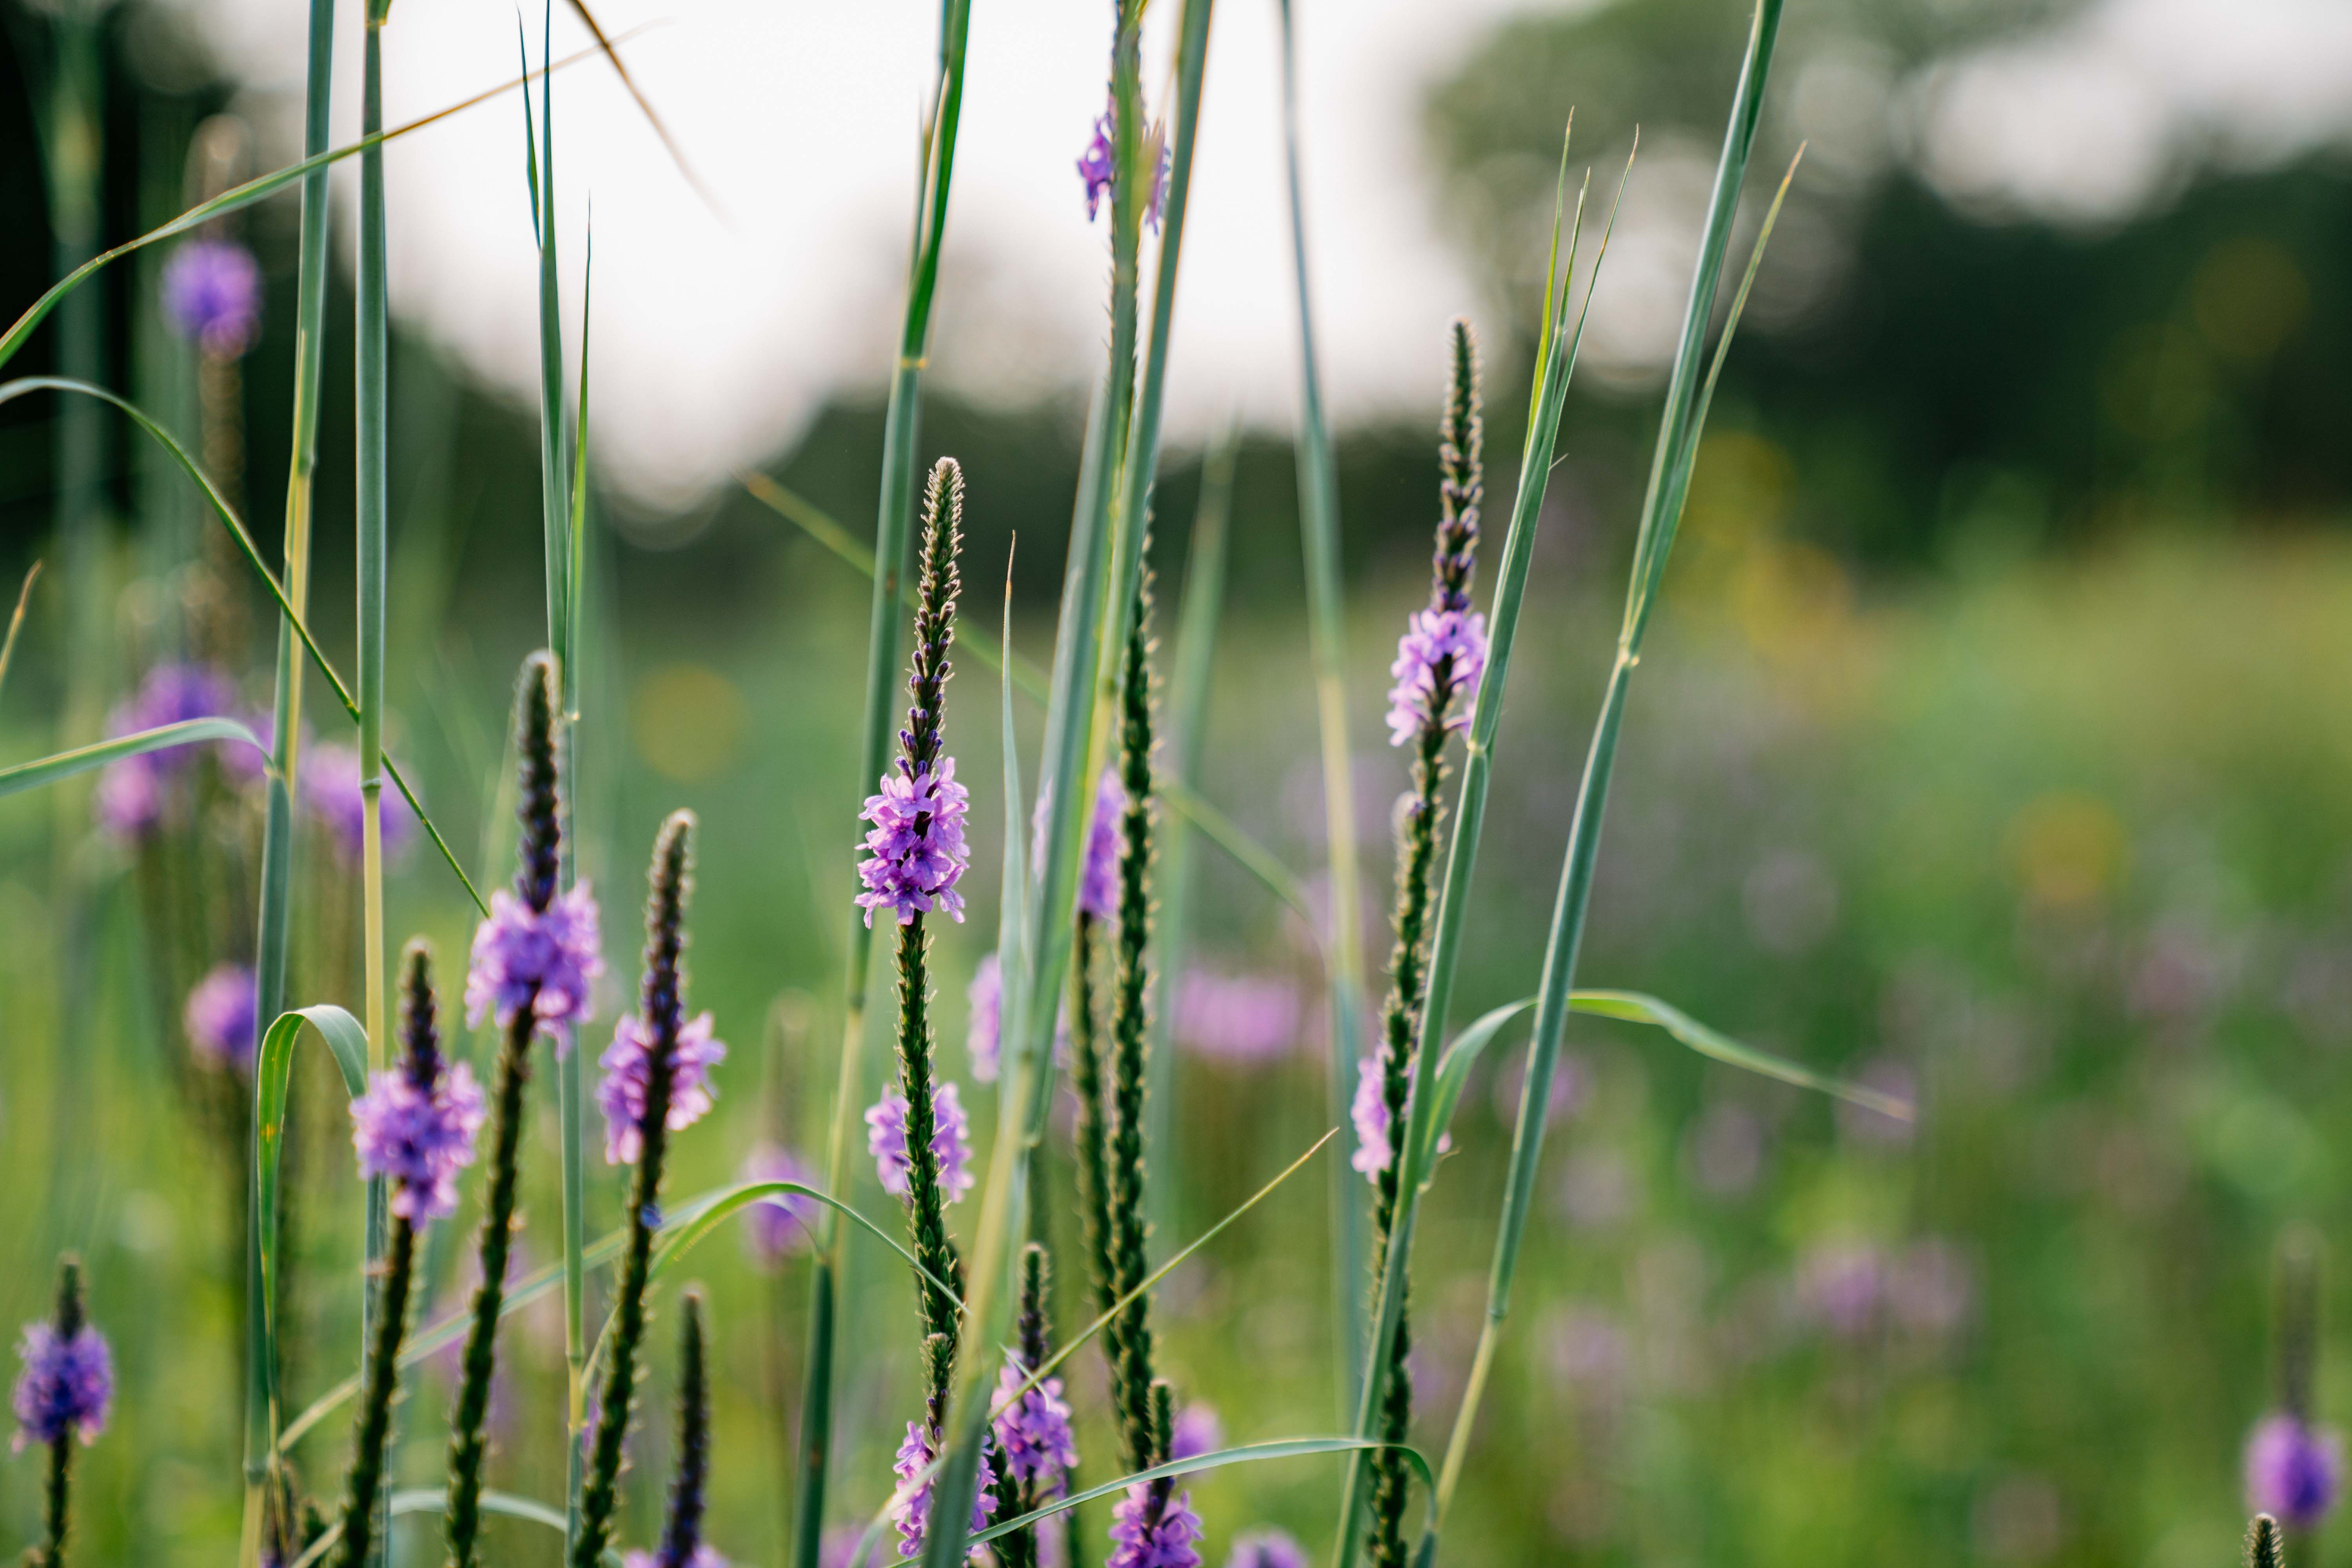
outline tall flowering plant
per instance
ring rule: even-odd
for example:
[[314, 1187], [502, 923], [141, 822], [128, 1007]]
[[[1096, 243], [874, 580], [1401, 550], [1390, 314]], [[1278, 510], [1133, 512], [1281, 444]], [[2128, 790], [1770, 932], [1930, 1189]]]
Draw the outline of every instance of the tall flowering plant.
[[13, 1391], [13, 1410], [19, 1426], [11, 1443], [16, 1451], [35, 1444], [47, 1450], [43, 1540], [26, 1557], [33, 1568], [63, 1568], [70, 1516], [70, 1484], [75, 1439], [88, 1446], [103, 1431], [111, 1407], [114, 1379], [110, 1349], [104, 1336], [86, 1320], [79, 1261], [69, 1255], [60, 1260], [54, 1318], [26, 1325], [18, 1349], [23, 1369]]

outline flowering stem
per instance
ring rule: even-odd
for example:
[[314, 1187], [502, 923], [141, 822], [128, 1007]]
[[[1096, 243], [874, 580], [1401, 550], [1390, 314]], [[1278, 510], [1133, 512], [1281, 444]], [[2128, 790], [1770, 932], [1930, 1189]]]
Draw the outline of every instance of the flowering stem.
[[907, 1100], [905, 1131], [908, 1166], [908, 1224], [913, 1250], [927, 1272], [917, 1279], [923, 1338], [928, 1344], [936, 1337], [944, 1355], [927, 1355], [926, 1405], [935, 1432], [942, 1424], [959, 1338], [958, 1309], [940, 1282], [961, 1284], [961, 1265], [947, 1235], [940, 1160], [932, 1141], [936, 1129], [931, 1032], [929, 1016], [928, 938], [922, 915], [898, 926], [898, 956], [899, 1014], [898, 1056], [902, 1090]]
[[698, 1289], [689, 1289], [683, 1297], [680, 1375], [677, 1409], [677, 1461], [657, 1563], [659, 1568], [692, 1568], [700, 1541], [710, 1462], [709, 1395], [706, 1362], [702, 1297]]
[[[1144, 1122], [1146, 1105], [1150, 888], [1153, 727], [1150, 646], [1150, 574], [1147, 566], [1140, 579], [1125, 651], [1120, 709], [1120, 773], [1126, 802], [1120, 826], [1118, 928], [1111, 1015], [1112, 1086], [1115, 1108], [1109, 1163], [1112, 1259], [1118, 1296], [1133, 1294], [1147, 1272]], [[1137, 1293], [1123, 1311], [1114, 1346], [1118, 1366], [1114, 1383], [1129, 1468], [1140, 1470], [1156, 1461], [1152, 1409], [1153, 1354], [1148, 1296]]]
[[[1083, 1233], [1097, 1311], [1108, 1311], [1120, 1296], [1113, 1254], [1113, 1232], [1109, 1208], [1108, 1114], [1092, 981], [1097, 920], [1093, 915], [1081, 910], [1074, 921], [1069, 994], [1073, 1082], [1078, 1102], [1077, 1173]], [[1116, 1348], [1118, 1326], [1116, 1320], [1107, 1331], [1106, 1348], [1114, 1379], [1119, 1374]]]
[[579, 1528], [570, 1545], [571, 1568], [597, 1568], [610, 1535], [623, 1446], [635, 1402], [638, 1356], [646, 1322], [645, 1300], [666, 1149], [673, 1076], [683, 1011], [679, 966], [684, 939], [683, 912], [688, 888], [693, 814], [679, 810], [666, 821], [655, 847], [646, 920], [647, 940], [639, 1015], [646, 1033], [646, 1073], [640, 1154], [629, 1192], [627, 1238], [592, 1454], [585, 1463], [578, 1500]]
[[377, 1547], [383, 1461], [390, 1425], [392, 1402], [398, 1382], [397, 1353], [404, 1330], [415, 1253], [415, 1230], [407, 1217], [394, 1217], [370, 1336], [362, 1401], [355, 1424], [352, 1455], [341, 1515], [342, 1534], [336, 1560], [341, 1568], [357, 1568]]
[[[69, 1526], [70, 1475], [72, 1467], [74, 1433], [70, 1423], [63, 1424], [49, 1440], [45, 1489], [45, 1533], [39, 1568], [64, 1568], [64, 1545]], [[57, 1342], [69, 1346], [86, 1325], [79, 1261], [68, 1256], [60, 1264], [55, 1325]]]

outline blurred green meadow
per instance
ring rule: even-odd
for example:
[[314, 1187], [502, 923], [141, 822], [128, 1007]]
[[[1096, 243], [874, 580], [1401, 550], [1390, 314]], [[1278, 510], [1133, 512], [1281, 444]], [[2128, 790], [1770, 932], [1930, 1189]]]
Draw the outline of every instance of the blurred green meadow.
[[[2212, 1568], [2233, 1559], [2246, 1516], [2241, 1451], [2275, 1398], [2273, 1261], [2301, 1235], [2352, 1255], [2352, 194], [2339, 151], [2258, 169], [2200, 166], [2167, 201], [2097, 229], [1987, 216], [1914, 173], [1832, 163], [1793, 209], [1787, 289], [1732, 354], [1627, 722], [1578, 983], [1657, 994], [1740, 1041], [1914, 1100], [1916, 1126], [1708, 1062], [1654, 1030], [1580, 1016], [1569, 1027], [1523, 1270], [1460, 1495], [1448, 1549], [1459, 1562], [1699, 1567]], [[0, 801], [0, 1323], [40, 1315], [52, 1258], [78, 1250], [120, 1392], [111, 1426], [79, 1459], [75, 1546], [81, 1562], [221, 1563], [237, 1547], [245, 1316], [243, 1080], [191, 1051], [188, 990], [214, 963], [251, 962], [262, 805], [226, 748], [187, 763], [174, 807], [143, 837], [108, 830], [100, 774]], [[725, 486], [676, 514], [592, 481], [574, 800], [579, 870], [604, 900], [606, 1020], [630, 1005], [646, 845], [675, 808], [700, 817], [690, 1006], [712, 1008], [729, 1053], [716, 1111], [674, 1149], [673, 1201], [737, 1180], [757, 1148], [822, 1164], [843, 1023], [870, 584], [755, 488]], [[1169, 978], [1171, 1145], [1153, 1151], [1158, 1257], [1240, 1205], [1331, 1130], [1325, 954], [1330, 905], [1293, 449], [1255, 429], [1239, 442], [1231, 574], [1194, 789], [1271, 852], [1317, 921], [1193, 830], [1184, 971]], [[507, 736], [516, 663], [542, 641], [536, 432], [523, 411], [403, 329], [394, 342], [387, 748], [486, 893], [513, 863], [513, 759]], [[0, 694], [0, 762], [35, 758], [96, 733], [152, 667], [196, 653], [268, 702], [271, 614], [176, 473], [88, 410], [0, 408], [0, 574], [44, 565]], [[1634, 121], [1710, 136], [1738, 58], [1739, 5], [1629, 1], [1507, 18], [1468, 47], [1417, 107], [1465, 267], [1517, 329], [1489, 337], [1488, 535], [1499, 555], [1538, 306], [1529, 184], [1570, 103], [1612, 170]], [[1620, 627], [1655, 379], [1580, 385], [1542, 517], [1452, 1016], [1457, 1026], [1534, 990], [1595, 710]], [[1179, 1268], [1156, 1297], [1162, 1368], [1234, 1443], [1342, 1430], [1329, 1170], [1350, 1131]], [[1352, 761], [1370, 960], [1382, 963], [1402, 754], [1379, 720], [1397, 632], [1425, 597], [1435, 422], [1374, 417], [1343, 429], [1339, 451]], [[795, 1515], [805, 1260], [751, 1246], [742, 1219], [695, 1252], [709, 1293], [717, 1399], [709, 1539], [737, 1563], [782, 1563]], [[919, 455], [963, 459], [968, 631], [1009, 616], [1014, 649], [1038, 668], [1055, 651], [1054, 596], [1084, 411], [1066, 393], [993, 401], [944, 392], [929, 399]], [[1528, 1033], [1523, 1016], [1488, 1050], [1454, 1119], [1417, 1237], [1414, 1442], [1442, 1454], [1479, 1332]], [[343, 1095], [318, 1052], [298, 1049], [281, 1332], [287, 1414], [351, 1375], [359, 1342], [362, 1203]], [[268, 556], [290, 402], [291, 223], [256, 216], [272, 284], [249, 374], [225, 395], [159, 330], [156, 259], [110, 276], [103, 363], [162, 398], [184, 429], [225, 427]], [[852, 1236], [841, 1340], [831, 1531], [874, 1516], [919, 1378], [903, 1264]], [[932, 922], [943, 1076], [960, 1079], [984, 1149], [1000, 1111], [964, 1051], [966, 984], [992, 946], [1001, 867], [999, 680], [967, 645], [958, 653], [947, 733], [975, 798], [962, 925]], [[128, 5], [103, 45], [114, 89], [101, 228], [125, 237], [176, 209], [184, 144], [226, 84], [142, 75]], [[530, 1498], [566, 1491], [563, 1321], [543, 1299], [507, 1328], [491, 1420], [495, 1486]], [[289, 988], [298, 1003], [362, 1007], [360, 871], [331, 814], [303, 815]], [[1782, 72], [1869, 56], [1885, 74], [2082, 9], [1811, 7]], [[1243, 1530], [1328, 1542], [1341, 1460], [1327, 1455], [1219, 1469], [1190, 1482], [1208, 1562]], [[841, 392], [761, 471], [863, 544], [884, 415], [871, 389]], [[407, 832], [389, 868], [387, 929], [435, 943], [454, 1052], [486, 1075], [497, 1044], [454, 1015], [477, 912], [431, 843]], [[330, 343], [312, 624], [336, 658], [352, 646], [349, 334]], [[674, 1313], [658, 1309], [618, 1539], [649, 1541], [673, 1458]], [[1171, 641], [1206, 455], [1171, 448], [1157, 496], [1158, 633]], [[533, 1084], [522, 1271], [559, 1260], [554, 1073]], [[432, 1356], [406, 1386], [396, 1464], [404, 1486], [441, 1476], [456, 1354]], [[479, 1189], [430, 1237], [415, 1321], [463, 1310]], [[1047, 1139], [1061, 1319], [1083, 1321], [1068, 1104]], [[1100, 1357], [1068, 1367], [1081, 1480], [1117, 1475]], [[2352, 1307], [2323, 1317], [2317, 1414], [2352, 1421]], [[32, 1539], [41, 1506], [37, 1455], [0, 1464], [0, 1540]], [[332, 1412], [292, 1449], [310, 1490], [333, 1495], [349, 1412]], [[51, 274], [51, 234], [0, 241], [0, 289], [28, 300]], [[0, 204], [38, 184], [31, 114], [0, 122]], [[589, 1159], [589, 1235], [619, 1226], [624, 1173]], [[553, 1561], [545, 1531], [493, 1519], [488, 1560]], [[898, 1206], [856, 1150], [842, 1196], [888, 1229]], [[2324, 1529], [2295, 1542], [2295, 1568], [2352, 1563], [2352, 1539]], [[44, 15], [15, 3], [8, 60], [30, 72]], [[1759, 163], [1778, 177], [1803, 114], [1768, 118]], [[404, 1521], [391, 1560], [437, 1561], [430, 1516]], [[349, 743], [341, 710], [310, 683], [311, 741]], [[1024, 767], [1034, 769], [1044, 706], [1010, 698]], [[870, 1027], [858, 1103], [884, 1087], [887, 1027]], [[100, 516], [96, 546], [60, 557], [59, 518]], [[1098, 1563], [1108, 1508], [1084, 1509], [1080, 1563]]]

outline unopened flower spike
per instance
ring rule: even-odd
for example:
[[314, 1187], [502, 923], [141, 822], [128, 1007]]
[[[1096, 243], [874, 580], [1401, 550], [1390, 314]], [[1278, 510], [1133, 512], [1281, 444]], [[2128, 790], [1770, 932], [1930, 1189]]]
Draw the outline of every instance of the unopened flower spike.
[[710, 1471], [709, 1392], [702, 1293], [698, 1287], [684, 1292], [677, 1407], [677, 1465], [658, 1551], [631, 1551], [624, 1558], [625, 1568], [727, 1568], [726, 1561], [701, 1536]]

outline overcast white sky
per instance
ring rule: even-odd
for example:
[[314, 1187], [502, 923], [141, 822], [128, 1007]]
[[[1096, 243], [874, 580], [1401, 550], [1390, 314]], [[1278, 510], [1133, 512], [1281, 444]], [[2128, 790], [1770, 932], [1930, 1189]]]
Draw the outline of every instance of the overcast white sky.
[[[719, 217], [690, 191], [607, 68], [583, 64], [556, 79], [567, 310], [577, 313], [581, 222], [594, 205], [594, 447], [610, 476], [649, 501], [675, 503], [787, 446], [829, 393], [880, 383], [897, 325], [919, 116], [936, 46], [931, 0], [597, 0], [608, 30], [664, 23], [625, 47], [632, 70], [726, 210]], [[2228, 157], [2263, 163], [2352, 123], [2352, 6], [2336, 0], [2101, 0], [2085, 18], [1943, 68], [1888, 97], [1883, 131], [1954, 195], [1999, 210], [2097, 222], [2159, 197], [2181, 154], [2221, 142]], [[1340, 418], [1429, 404], [1446, 319], [1491, 309], [1436, 227], [1419, 131], [1423, 94], [1499, 16], [1562, 0], [1299, 0], [1311, 243], [1328, 396]], [[1074, 163], [1101, 102], [1109, 26], [1106, 0], [978, 0], [934, 365], [942, 381], [1013, 393], [1081, 383], [1096, 370], [1102, 333], [1106, 234], [1087, 223]], [[1180, 440], [1238, 410], [1253, 422], [1285, 428], [1295, 406], [1296, 344], [1283, 193], [1274, 0], [1225, 0], [1217, 9], [1171, 369], [1171, 432]], [[534, 272], [518, 100], [509, 97], [394, 145], [388, 156], [394, 306], [490, 382], [535, 395]], [[516, 69], [516, 13], [484, 0], [397, 0], [386, 35], [388, 118], [395, 121], [450, 102]], [[183, 0], [286, 155], [301, 68], [303, 0]], [[1646, 236], [1638, 195], [1599, 306], [1679, 289], [1691, 246], [1689, 202], [1654, 202]], [[356, 134], [357, 5], [338, 51], [338, 141]], [[1161, 4], [1147, 49], [1147, 94], [1155, 113], [1165, 104], [1173, 4]], [[559, 3], [553, 46], [560, 56], [588, 41]]]

